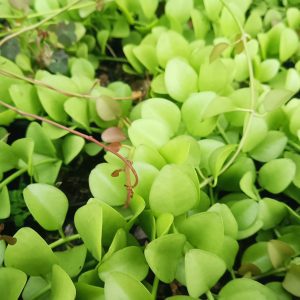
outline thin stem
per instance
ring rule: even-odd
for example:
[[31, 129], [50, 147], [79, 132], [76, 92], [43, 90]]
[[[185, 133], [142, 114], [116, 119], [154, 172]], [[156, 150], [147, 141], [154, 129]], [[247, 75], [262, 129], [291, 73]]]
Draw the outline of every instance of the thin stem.
[[298, 151], [300, 151], [300, 145], [290, 140], [288, 140], [288, 145], [289, 145], [293, 148]]
[[60, 229], [58, 229], [59, 234], [61, 237], [61, 238], [65, 239], [66, 237], [64, 232], [61, 227]]
[[129, 61], [125, 58], [121, 57], [105, 56], [100, 56], [99, 59], [101, 61], [108, 61], [117, 62], [126, 63]]
[[[132, 165], [132, 162], [120, 154], [119, 154], [117, 150], [110, 146], [100, 142], [92, 136], [87, 135], [78, 131], [74, 129], [69, 128], [56, 122], [37, 115], [25, 112], [7, 103], [0, 100], [0, 105], [1, 105], [17, 113], [26, 117], [33, 118], [49, 124], [69, 132], [95, 144], [110, 152], [116, 156], [123, 161], [125, 165], [126, 175], [126, 182], [125, 186], [128, 192], [127, 197], [126, 204], [127, 206], [129, 201], [133, 195], [133, 188], [137, 187], [138, 181], [138, 176], [135, 170]], [[135, 179], [134, 184], [131, 184], [130, 171], [131, 171]]]
[[217, 126], [217, 127], [222, 136], [224, 140], [227, 144], [230, 144], [230, 141], [227, 136], [223, 128], [218, 121]]
[[156, 299], [158, 289], [159, 281], [158, 277], [156, 275], [153, 282], [152, 291], [151, 293], [154, 300]]
[[252, 276], [252, 279], [256, 280], [259, 279], [274, 275], [283, 276], [282, 272], [283, 273], [287, 271], [287, 268], [285, 267], [281, 267], [283, 268], [280, 268], [267, 272], [266, 273], [254, 276]]
[[232, 164], [236, 159], [240, 153], [247, 139], [251, 126], [254, 116], [254, 108], [256, 101], [256, 97], [255, 82], [253, 66], [249, 52], [247, 44], [247, 41], [246, 34], [241, 24], [226, 2], [223, 0], [221, 0], [222, 3], [226, 8], [236, 23], [242, 35], [241, 39], [244, 47], [245, 55], [246, 53], [247, 62], [249, 73], [250, 94], [251, 104], [251, 110], [249, 113], [249, 118], [246, 124], [245, 123], [244, 133], [241, 139], [237, 149], [236, 151], [228, 162], [224, 165], [225, 166], [221, 169], [220, 174], [224, 173]]
[[75, 5], [81, 1], [82, 0], [75, 0], [68, 5], [62, 8], [53, 14], [47, 17], [39, 22], [23, 28], [22, 29], [7, 36], [0, 41], [0, 47], [10, 40], [24, 33], [35, 29], [41, 26], [50, 20], [56, 17], [64, 12], [68, 10]]
[[64, 238], [62, 238], [50, 244], [49, 245], [51, 249], [55, 248], [59, 246], [72, 241], [78, 239], [79, 239], [82, 237], [78, 234], [73, 234], [75, 235], [68, 236]]
[[14, 173], [12, 174], [0, 183], [0, 190], [5, 186], [7, 185], [18, 177], [25, 173], [27, 170], [27, 168], [24, 168], [20, 169]]
[[206, 292], [206, 297], [207, 295], [208, 300], [214, 300], [214, 298], [210, 290]]
[[[60, 89], [59, 89], [40, 80], [35, 79], [16, 74], [6, 70], [0, 69], [0, 74], [7, 77], [11, 77], [16, 79], [25, 81], [34, 85], [40, 86], [49, 89], [66, 96], [69, 97], [74, 97], [88, 99], [95, 99], [99, 98], [99, 95], [82, 94], [82, 93], [71, 92]], [[133, 92], [131, 96], [123, 97], [111, 97], [115, 100], [136, 100], [140, 99], [143, 95], [142, 92], [138, 91], [137, 92]]]

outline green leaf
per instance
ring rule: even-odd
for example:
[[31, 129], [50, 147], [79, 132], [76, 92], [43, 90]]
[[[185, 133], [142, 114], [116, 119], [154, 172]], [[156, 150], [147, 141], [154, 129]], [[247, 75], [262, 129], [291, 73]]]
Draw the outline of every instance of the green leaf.
[[17, 167], [18, 159], [16, 155], [15, 155], [11, 146], [7, 145], [4, 141], [0, 140], [0, 170], [1, 172], [5, 172]]
[[59, 172], [61, 167], [62, 161], [54, 159], [52, 159], [48, 157], [44, 157], [40, 160], [41, 159], [36, 159], [37, 155], [34, 155], [33, 160], [33, 166], [34, 164], [33, 171], [34, 179], [36, 182], [48, 184], [53, 185], [56, 181]]
[[0, 270], [0, 288], [2, 295], [5, 295], [5, 299], [8, 300], [12, 300], [19, 299], [19, 297], [25, 285], [27, 278], [26, 274], [20, 270], [8, 267], [4, 268], [5, 267], [1, 267]]
[[158, 61], [156, 55], [154, 46], [150, 45], [142, 44], [139, 45], [133, 48], [133, 53], [137, 58], [152, 74], [156, 74], [158, 70]]
[[268, 191], [274, 194], [278, 194], [288, 187], [288, 186], [292, 181], [295, 175], [296, 170], [296, 166], [293, 161], [287, 158], [283, 158], [279, 159], [275, 159], [268, 162], [261, 167], [259, 171], [258, 181], [261, 186]]
[[279, 224], [287, 214], [287, 210], [284, 204], [276, 200], [269, 198], [264, 198], [259, 201], [259, 219], [263, 221], [263, 225], [262, 229], [265, 230], [273, 228]]
[[174, 31], [170, 30], [167, 31], [162, 33], [161, 33], [158, 39], [156, 46], [156, 53], [158, 61], [161, 67], [165, 68], [168, 62], [169, 61], [173, 58], [178, 57], [188, 58], [189, 52], [189, 45], [188, 43], [182, 35]]
[[71, 68], [71, 75], [74, 76], [85, 77], [89, 78], [93, 80], [95, 76], [95, 73], [94, 68], [92, 64], [89, 60], [82, 58], [77, 58], [72, 61]]
[[104, 201], [97, 199], [91, 199], [87, 202], [90, 203], [95, 203], [101, 207], [102, 209], [102, 216], [103, 220], [102, 229], [102, 242], [104, 246], [109, 246], [112, 242], [117, 231], [121, 228], [125, 228], [126, 224], [124, 217], [116, 210], [112, 207], [104, 202]]
[[245, 200], [236, 201], [230, 208], [238, 223], [239, 230], [244, 230], [250, 227], [255, 221], [257, 217], [259, 207], [257, 202], [251, 199], [243, 199]]
[[257, 79], [261, 82], [267, 82], [273, 78], [275, 77], [278, 72], [280, 67], [280, 63], [278, 60], [274, 59], [267, 59], [260, 63], [255, 71], [255, 75]]
[[95, 259], [99, 261], [101, 260], [102, 250], [102, 226], [103, 222], [102, 213], [102, 208], [98, 204], [94, 203], [90, 203], [81, 207], [77, 210], [75, 214], [74, 219], [75, 226], [83, 241], [88, 250], [90, 251]]
[[122, 249], [115, 252], [100, 265], [98, 269], [98, 273], [101, 280], [106, 281], [109, 277], [111, 273], [118, 272], [129, 276], [141, 282], [147, 276], [148, 270], [148, 266], [145, 259], [143, 252], [139, 247], [131, 246]]
[[134, 155], [134, 161], [140, 162], [144, 162], [148, 163], [152, 165], [158, 169], [161, 169], [166, 163], [165, 159], [163, 157], [158, 151], [158, 150], [153, 147], [144, 145], [139, 145], [135, 148]]
[[158, 216], [163, 213], [170, 213], [176, 216], [184, 213], [193, 208], [196, 203], [198, 199], [198, 194], [197, 187], [187, 173], [181, 170], [179, 166], [175, 165], [165, 165], [155, 179], [153, 183], [150, 191], [149, 202], [151, 209], [154, 214]]
[[216, 149], [213, 152], [209, 158], [209, 166], [211, 173], [215, 179], [218, 177], [220, 172], [226, 161], [235, 150], [237, 146], [233, 144], [229, 144]]
[[115, 120], [119, 117], [121, 116], [121, 108], [119, 103], [111, 97], [104, 95], [100, 95], [96, 100], [96, 107], [97, 113], [102, 120], [107, 121], [111, 121]]
[[134, 146], [144, 145], [156, 148], [159, 148], [165, 144], [169, 140], [170, 134], [170, 128], [164, 123], [154, 119], [140, 119], [132, 122], [128, 130], [128, 135], [131, 141]]
[[212, 253], [198, 249], [192, 249], [186, 253], [185, 260], [185, 267], [187, 287], [189, 293], [192, 297], [197, 298], [206, 292], [214, 286], [225, 272], [226, 268], [225, 262], [218, 256]]
[[5, 219], [9, 217], [11, 212], [10, 200], [8, 191], [7, 186], [4, 186], [0, 191], [0, 219]]
[[157, 236], [159, 237], [163, 235], [167, 234], [170, 229], [172, 224], [173, 224], [174, 218], [175, 217], [171, 214], [167, 213], [163, 214], [162, 214], [157, 218], [156, 222], [156, 226]]
[[39, 124], [35, 122], [31, 122], [27, 129], [26, 136], [27, 138], [31, 138], [34, 142], [34, 152], [40, 154], [51, 157], [56, 157], [56, 150], [52, 142], [48, 136], [46, 134], [44, 130]]
[[17, 239], [17, 243], [14, 245], [8, 245], [6, 249], [5, 256], [5, 266], [10, 267], [16, 268], [22, 271], [31, 276], [46, 275], [51, 271], [53, 264], [57, 263], [57, 259], [51, 249], [47, 244], [45, 240], [37, 233], [32, 229], [27, 227], [23, 227], [17, 231], [17, 233], [13, 236]]
[[12, 145], [12, 149], [16, 155], [20, 158], [21, 162], [19, 160], [19, 165], [22, 166], [24, 162], [26, 164], [28, 168], [27, 172], [31, 175], [32, 175], [32, 163], [34, 147], [34, 143], [32, 139], [28, 138], [23, 138], [15, 141]]
[[194, 247], [207, 251], [214, 253], [218, 253], [222, 247], [224, 238], [224, 227], [222, 219], [218, 213], [214, 212], [205, 212], [201, 213], [198, 213], [191, 216], [179, 224], [177, 225], [179, 232], [184, 233], [187, 239]]
[[296, 187], [300, 188], [300, 155], [297, 154], [292, 152], [285, 152], [284, 155], [284, 157], [290, 159], [295, 163], [296, 167], [296, 173], [294, 177], [293, 182], [294, 183]]
[[148, 300], [153, 299], [150, 293], [143, 284], [130, 276], [118, 272], [114, 272], [106, 279], [104, 291], [105, 293], [105, 299], [126, 300], [141, 300], [139, 299]]
[[222, 8], [222, 4], [221, 1], [217, 0], [205, 0], [203, 1], [206, 13], [208, 17], [211, 21], [216, 21], [219, 17]]
[[168, 17], [173, 18], [177, 20], [181, 23], [185, 22], [190, 18], [191, 12], [193, 8], [193, 0], [168, 0], [165, 6], [165, 13]]
[[35, 0], [34, 3], [34, 9], [39, 13], [48, 13], [48, 12], [59, 8], [59, 4], [57, 0], [50, 0], [46, 1], [40, 0]]
[[141, 6], [143, 12], [145, 16], [149, 19], [150, 19], [155, 16], [155, 12], [158, 6], [159, 2], [158, 0], [140, 0], [139, 3]]
[[296, 31], [290, 28], [284, 28], [281, 33], [280, 38], [279, 57], [281, 62], [283, 62], [287, 60], [297, 51], [299, 42], [299, 39], [297, 34]]
[[61, 229], [64, 222], [67, 213], [68, 207], [68, 200], [64, 193], [57, 188], [53, 186], [40, 183], [36, 183], [28, 185], [24, 190], [23, 194], [25, 202], [30, 212], [33, 216], [36, 221], [45, 229], [51, 231]]
[[[38, 85], [37, 90], [40, 101], [44, 109], [48, 114], [52, 118], [56, 121], [61, 122], [65, 122], [67, 118], [67, 115], [64, 110], [64, 104], [68, 97], [58, 92], [57, 92], [45, 87], [39, 86]], [[69, 78], [65, 76], [61, 75], [52, 75], [49, 73], [44, 71], [40, 71], [36, 73], [36, 79], [40, 80], [45, 83], [56, 88], [57, 89], [68, 92], [78, 92], [78, 89], [74, 82]]]
[[95, 286], [86, 284], [86, 283], [81, 282], [77, 282], [76, 284], [75, 282], [76, 292], [76, 299], [79, 300], [95, 299], [100, 300], [105, 300], [104, 293], [104, 289], [100, 287]]
[[277, 158], [281, 155], [284, 150], [288, 140], [285, 134], [279, 131], [268, 131], [268, 132], [264, 140], [253, 149], [250, 152], [251, 157], [258, 161], [263, 162], [267, 162], [269, 161]]
[[300, 267], [299, 263], [292, 263], [290, 268], [286, 274], [286, 275], [282, 283], [283, 286], [285, 290], [286, 290], [290, 293], [295, 296], [300, 297], [300, 292], [299, 283], [298, 285], [300, 278]]
[[253, 265], [257, 267], [261, 274], [269, 271], [272, 269], [272, 265], [268, 252], [268, 243], [266, 242], [259, 242], [254, 244], [253, 244], [246, 249], [243, 254], [241, 262], [241, 266], [239, 272], [239, 273], [243, 275], [250, 271], [253, 275], [258, 275], [253, 272], [251, 272], [251, 265]]
[[9, 91], [11, 98], [13, 101], [16, 107], [26, 112], [34, 114], [39, 114], [41, 109], [41, 105], [38, 99], [35, 87], [34, 86], [27, 83], [21, 83], [17, 84], [14, 84], [10, 86]]
[[86, 129], [89, 130], [89, 123], [88, 104], [86, 99], [76, 98], [72, 97], [74, 98], [69, 98], [64, 104], [64, 109], [67, 114], [76, 122], [82, 126]]
[[73, 159], [77, 157], [82, 150], [85, 144], [85, 140], [82, 137], [73, 135], [68, 135], [63, 139], [62, 146], [62, 150], [64, 158], [64, 162], [65, 164], [69, 164]]
[[[249, 129], [248, 128], [247, 138], [244, 143], [242, 148], [244, 152], [248, 152], [252, 150], [253, 149], [266, 138], [268, 132], [268, 128], [266, 120], [261, 117], [255, 116], [253, 116], [250, 122]], [[244, 129], [243, 129], [245, 132], [246, 125], [248, 121], [247, 117], [244, 121]]]
[[127, 195], [126, 189], [124, 188], [125, 180], [125, 176], [124, 172], [121, 172], [118, 177], [114, 177], [110, 175], [117, 169], [114, 166], [106, 163], [103, 163], [96, 166], [91, 172], [89, 178], [89, 185], [91, 192], [94, 197], [99, 199], [105, 202], [110, 205], [115, 206], [124, 205]]
[[252, 172], [251, 171], [247, 171], [242, 177], [240, 181], [240, 187], [243, 192], [249, 197], [253, 199], [257, 199], [257, 196], [258, 194], [254, 184], [255, 178]]
[[202, 92], [196, 93], [191, 95], [185, 102], [182, 107], [181, 111], [183, 120], [186, 126], [189, 133], [194, 136], [207, 136], [213, 131], [216, 126], [216, 118], [210, 118], [206, 120], [203, 120], [203, 115], [205, 112], [205, 110], [208, 106], [213, 100], [217, 95], [213, 92]]
[[294, 93], [292, 91], [284, 89], [271, 89], [265, 96], [263, 102], [265, 110], [268, 112], [276, 110], [276, 109], [281, 107], [289, 100], [290, 100]]
[[247, 300], [257, 299], [255, 300], [278, 300], [277, 296], [272, 290], [258, 282], [254, 280], [246, 278], [238, 278], [240, 279], [235, 279], [228, 282], [222, 289], [219, 294], [219, 300], [238, 300], [240, 299]]
[[170, 136], [173, 136], [177, 131], [179, 127], [181, 118], [181, 114], [179, 108], [173, 103], [168, 100], [161, 98], [152, 98], [143, 102], [141, 109], [141, 117], [144, 119], [150, 119], [157, 120], [164, 124], [170, 128]]
[[58, 259], [58, 264], [70, 277], [74, 277], [78, 275], [81, 271], [84, 265], [86, 257], [87, 251], [85, 245], [81, 245], [70, 248], [64, 251], [59, 251], [54, 253]]
[[175, 233], [177, 234], [168, 234], [160, 237], [154, 240], [147, 245], [145, 251], [145, 257], [151, 269], [158, 278], [162, 281], [166, 283], [172, 282], [175, 278], [177, 268], [180, 260], [183, 256], [183, 249], [186, 239], [184, 235]]
[[233, 238], [234, 240], [237, 236], [238, 230], [238, 225], [231, 211], [227, 205], [219, 203], [217, 203], [213, 205], [207, 210], [210, 212], [214, 212], [219, 214], [219, 215], [222, 219], [224, 227], [224, 234], [229, 236]]
[[71, 279], [65, 271], [58, 265], [53, 265], [52, 271], [51, 284], [51, 299], [62, 299], [71, 300], [75, 299], [76, 291], [75, 287]]
[[274, 281], [266, 284], [266, 286], [276, 293], [278, 298], [278, 299], [283, 300], [292, 300], [292, 295], [287, 292], [283, 287], [281, 282], [275, 281]]
[[229, 84], [230, 82], [229, 71], [226, 65], [219, 59], [215, 59], [212, 63], [208, 64], [208, 63], [203, 64], [200, 68], [199, 81], [198, 86], [199, 84], [199, 90], [202, 91], [211, 91], [215, 92], [219, 94], [222, 94], [225, 89]]
[[183, 164], [185, 163], [190, 164], [196, 167], [199, 165], [201, 156], [199, 143], [195, 139], [188, 135], [179, 135], [174, 138], [164, 145], [160, 150], [160, 152], [167, 161], [168, 163]]
[[165, 75], [165, 83], [168, 94], [174, 99], [179, 102], [183, 102], [193, 93], [198, 91], [197, 84], [198, 80], [198, 76], [194, 70], [184, 59], [178, 58], [174, 58], [169, 60], [166, 66]]
[[295, 253], [291, 246], [284, 242], [279, 240], [270, 240], [268, 243], [268, 253], [272, 264], [275, 269], [284, 266], [286, 263]]
[[102, 261], [104, 262], [107, 259], [114, 253], [119, 250], [126, 247], [127, 243], [127, 235], [126, 231], [122, 228], [119, 228], [116, 233], [112, 241], [108, 250], [103, 257]]

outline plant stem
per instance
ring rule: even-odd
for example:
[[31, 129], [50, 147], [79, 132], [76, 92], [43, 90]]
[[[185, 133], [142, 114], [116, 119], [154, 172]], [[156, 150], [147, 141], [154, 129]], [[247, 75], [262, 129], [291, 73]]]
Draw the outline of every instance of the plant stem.
[[18, 177], [25, 173], [27, 170], [27, 168], [24, 168], [20, 169], [14, 173], [12, 174], [0, 183], [0, 190], [5, 186], [7, 185]]
[[[128, 202], [131, 198], [133, 194], [133, 188], [137, 186], [138, 182], [138, 176], [135, 170], [132, 165], [132, 162], [120, 154], [119, 154], [117, 150], [110, 146], [100, 142], [92, 136], [85, 134], [73, 129], [67, 127], [49, 119], [33, 114], [23, 111], [7, 103], [0, 100], [0, 105], [1, 105], [23, 116], [33, 118], [49, 124], [69, 132], [95, 144], [110, 152], [116, 156], [123, 161], [125, 165], [126, 177], [126, 184], [125, 186], [127, 190], [127, 196], [126, 205], [128, 205]], [[131, 184], [131, 179], [130, 172], [132, 173], [135, 179], [135, 183]]]
[[294, 142], [290, 140], [288, 140], [288, 145], [289, 145], [293, 148], [298, 151], [300, 151], [300, 145], [295, 142]]
[[75, 0], [68, 5], [62, 8], [53, 14], [47, 17], [39, 22], [23, 28], [7, 36], [0, 41], [0, 47], [10, 40], [24, 33], [35, 29], [39, 27], [47, 22], [52, 19], [59, 15], [68, 10], [72, 7], [80, 2], [82, 0]]
[[157, 276], [156, 275], [153, 282], [152, 291], [151, 293], [154, 300], [156, 299], [157, 292], [158, 290], [159, 280]]
[[[0, 74], [7, 77], [11, 77], [16, 79], [25, 81], [34, 85], [40, 86], [49, 89], [66, 96], [69, 97], [74, 97], [88, 99], [95, 99], [99, 98], [99, 95], [81, 94], [82, 93], [71, 92], [59, 89], [40, 80], [35, 79], [16, 74], [6, 70], [0, 69]], [[143, 95], [142, 96], [142, 92], [138, 91], [139, 92], [133, 92], [131, 96], [123, 97], [111, 97], [115, 100], [136, 100], [140, 99]]]
[[104, 61], [108, 61], [117, 62], [126, 63], [129, 61], [125, 58], [121, 57], [103, 56], [100, 56], [99, 58], [100, 62], [101, 60]]
[[81, 237], [79, 234], [73, 234], [75, 235], [68, 236], [64, 238], [62, 238], [50, 244], [49, 245], [51, 249], [52, 249], [59, 246], [72, 241], [78, 239], [82, 238]]
[[207, 295], [208, 300], [214, 300], [214, 298], [210, 290], [206, 292], [206, 297]]
[[283, 268], [280, 268], [267, 272], [266, 273], [254, 276], [252, 276], [252, 279], [256, 280], [259, 279], [274, 275], [283, 276], [285, 275], [281, 274], [282, 273], [287, 271], [287, 268], [285, 267], [281, 267]]
[[60, 229], [58, 229], [59, 234], [63, 240], [64, 239], [66, 238], [66, 237], [61, 227]]

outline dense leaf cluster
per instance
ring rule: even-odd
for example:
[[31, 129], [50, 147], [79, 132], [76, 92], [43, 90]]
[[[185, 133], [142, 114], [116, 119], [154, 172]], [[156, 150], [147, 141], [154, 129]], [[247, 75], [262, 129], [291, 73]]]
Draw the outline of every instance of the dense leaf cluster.
[[[105, 0], [90, 1], [52, 0], [0, 0], [0, 218], [5, 225], [15, 221], [13, 238], [0, 231], [0, 292], [7, 300], [60, 299], [97, 299], [118, 300], [165, 299], [276, 300], [300, 297], [300, 152], [300, 41], [300, 12], [298, 0], [245, 0]], [[70, 207], [71, 199], [59, 187], [59, 176], [63, 169], [68, 170], [85, 155], [100, 157], [102, 148], [89, 136], [94, 134], [103, 139], [105, 151], [104, 161], [93, 167], [88, 178], [91, 197], [72, 214]], [[21, 119], [25, 127], [25, 136], [10, 131]], [[22, 226], [29, 213], [34, 219], [34, 227]], [[136, 171], [139, 184], [131, 184]], [[142, 89], [135, 88], [137, 81], [142, 81]]]

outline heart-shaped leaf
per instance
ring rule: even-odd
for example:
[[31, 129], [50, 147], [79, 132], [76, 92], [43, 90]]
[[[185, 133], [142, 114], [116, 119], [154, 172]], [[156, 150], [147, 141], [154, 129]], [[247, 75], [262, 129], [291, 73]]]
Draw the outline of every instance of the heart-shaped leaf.
[[104, 290], [105, 294], [105, 299], [136, 300], [149, 300], [153, 299], [150, 293], [143, 284], [130, 276], [122, 273], [114, 272], [108, 276], [105, 282], [105, 286]]
[[50, 231], [53, 230], [57, 230], [61, 228], [64, 222], [68, 208], [68, 200], [64, 193], [57, 188], [53, 186], [45, 184], [38, 183], [28, 185], [24, 190], [23, 194], [25, 202], [29, 210], [37, 222], [45, 229]]
[[141, 282], [147, 276], [148, 270], [148, 266], [145, 259], [143, 252], [139, 247], [134, 246], [130, 246], [122, 249], [115, 252], [100, 265], [98, 269], [98, 273], [101, 280], [105, 282], [112, 272], [119, 272], [127, 275]]
[[178, 58], [174, 58], [169, 60], [166, 66], [165, 73], [165, 82], [166, 88], [168, 92], [171, 97], [179, 102], [183, 102], [193, 93], [198, 91], [197, 82], [198, 82], [198, 78], [197, 74], [194, 70], [185, 60]]
[[179, 166], [175, 165], [165, 165], [155, 179], [152, 185], [150, 192], [149, 198], [149, 202], [151, 209], [155, 215], [159, 215], [163, 213], [170, 213], [176, 216], [188, 211], [190, 209], [196, 204], [198, 197], [198, 193], [197, 188], [187, 173], [182, 171]]
[[263, 188], [272, 193], [277, 194], [281, 192], [288, 187], [288, 186], [292, 181], [295, 175], [296, 171], [296, 167], [295, 163], [291, 160], [287, 158], [281, 158], [279, 159], [275, 159], [270, 161], [265, 164], [260, 168], [259, 173], [258, 179], [259, 183]]
[[218, 256], [212, 253], [198, 249], [192, 249], [186, 253], [185, 258], [185, 267], [187, 288], [190, 296], [197, 298], [206, 292], [214, 286], [226, 270], [226, 266], [224, 261]]
[[103, 96], [99, 96], [96, 100], [96, 109], [99, 116], [99, 117], [105, 121], [110, 121], [115, 120], [119, 117], [121, 116], [121, 108], [119, 103], [111, 97], [110, 96], [102, 95]]
[[217, 212], [204, 212], [202, 213], [198, 213], [191, 216], [178, 225], [178, 230], [186, 236], [188, 241], [195, 247], [209, 252], [218, 253], [222, 247], [224, 238], [224, 227], [222, 219]]
[[184, 235], [180, 234], [167, 234], [156, 239], [151, 242], [146, 246], [145, 253], [145, 257], [151, 269], [158, 278], [165, 283], [169, 283], [173, 281], [175, 277], [177, 268], [180, 260], [183, 256], [183, 249], [186, 239]]
[[118, 177], [114, 177], [110, 175], [117, 169], [114, 166], [106, 163], [103, 163], [96, 166], [91, 172], [89, 178], [89, 184], [91, 192], [94, 197], [99, 199], [109, 204], [109, 205], [116, 206], [124, 204], [127, 196], [126, 189], [124, 188], [125, 180], [125, 176], [124, 172], [121, 172]]
[[47, 244], [41, 237], [41, 236], [32, 229], [27, 227], [23, 227], [17, 231], [17, 232], [13, 237], [17, 239], [17, 243], [14, 245], [8, 245], [5, 254], [5, 266], [16, 268], [22, 271], [31, 276], [46, 275], [51, 271], [53, 264], [57, 263], [57, 259], [51, 249]]

